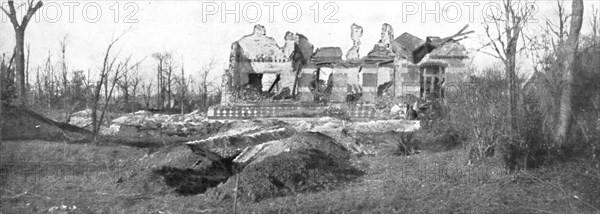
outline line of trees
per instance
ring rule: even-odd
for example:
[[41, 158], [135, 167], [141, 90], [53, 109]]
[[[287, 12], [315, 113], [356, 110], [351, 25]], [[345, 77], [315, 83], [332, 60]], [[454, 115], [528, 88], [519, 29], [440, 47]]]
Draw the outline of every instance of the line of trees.
[[[29, 63], [30, 47], [25, 53], [25, 30], [31, 18], [43, 5], [42, 1], [31, 0], [17, 7], [26, 6], [27, 11], [20, 21], [13, 0], [8, 0], [7, 8], [1, 7], [2, 11], [8, 16], [13, 26], [16, 42], [15, 49], [10, 57], [3, 53], [0, 68], [0, 91], [2, 103], [22, 106], [76, 110], [86, 108], [98, 110], [105, 110], [109, 107], [115, 107], [125, 111], [133, 111], [141, 109], [171, 110], [176, 108], [183, 113], [195, 109], [205, 110], [211, 105], [218, 103], [220, 99], [220, 87], [216, 84], [208, 82], [208, 74], [214, 70], [216, 62], [212, 60], [203, 67], [198, 77], [192, 74], [186, 74], [182, 64], [177, 72], [176, 60], [171, 53], [165, 52], [156, 53], [151, 56], [158, 61], [155, 80], [143, 79], [139, 65], [145, 58], [135, 64], [131, 62], [131, 55], [122, 59], [111, 55], [111, 50], [121, 37], [110, 42], [105, 52], [103, 63], [100, 70], [70, 70], [66, 56], [68, 49], [68, 37], [66, 36], [60, 41], [58, 63], [53, 58], [52, 53], [48, 53], [45, 63], [33, 69], [34, 80], [29, 81], [30, 71]], [[104, 115], [93, 115], [101, 121]]]
[[[26, 96], [33, 98], [28, 100], [27, 106], [34, 108], [69, 109], [79, 110], [92, 107], [97, 102], [103, 103], [108, 102], [117, 110], [130, 112], [142, 109], [151, 110], [177, 110], [181, 112], [188, 112], [196, 109], [205, 110], [210, 106], [220, 102], [220, 88], [217, 84], [210, 82], [210, 73], [215, 71], [216, 61], [212, 60], [205, 64], [198, 72], [186, 73], [184, 66], [176, 66], [176, 61], [169, 52], [151, 55], [157, 61], [156, 78], [142, 78], [142, 72], [149, 73], [154, 71], [140, 71], [140, 63], [148, 58], [131, 63], [131, 55], [121, 59], [110, 55], [119, 39], [118, 38], [111, 42], [106, 50], [100, 70], [76, 70], [70, 69], [66, 57], [68, 50], [68, 40], [66, 36], [59, 43], [58, 58], [49, 52], [43, 64], [26, 70], [25, 77], [32, 76], [31, 80], [26, 80], [25, 88]], [[17, 78], [14, 66], [14, 55], [9, 58], [6, 54], [2, 54], [2, 100], [17, 104]], [[25, 67], [30, 67], [28, 62]]]

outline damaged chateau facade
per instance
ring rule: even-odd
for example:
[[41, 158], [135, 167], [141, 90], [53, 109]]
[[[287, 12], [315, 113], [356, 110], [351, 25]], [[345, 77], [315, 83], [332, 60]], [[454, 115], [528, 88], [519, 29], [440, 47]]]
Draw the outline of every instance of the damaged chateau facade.
[[243, 37], [231, 45], [230, 64], [223, 77], [223, 106], [246, 103], [259, 103], [265, 99], [298, 102], [305, 106], [317, 103], [347, 103], [374, 104], [378, 96], [396, 96], [413, 95], [422, 99], [435, 99], [444, 97], [444, 87], [459, 79], [465, 68], [465, 61], [468, 57], [465, 47], [459, 43], [461, 37], [473, 32], [463, 32], [467, 26], [454, 35], [446, 38], [428, 37], [424, 40], [406, 32], [395, 38], [392, 26], [385, 22], [382, 27], [380, 40], [365, 57], [359, 57], [360, 39], [363, 33], [362, 27], [354, 24], [350, 27], [353, 46], [344, 54], [340, 47], [325, 47], [315, 48], [303, 34], [286, 32], [284, 45], [280, 47], [274, 39], [266, 35], [266, 29], [261, 25], [256, 25], [252, 34]]

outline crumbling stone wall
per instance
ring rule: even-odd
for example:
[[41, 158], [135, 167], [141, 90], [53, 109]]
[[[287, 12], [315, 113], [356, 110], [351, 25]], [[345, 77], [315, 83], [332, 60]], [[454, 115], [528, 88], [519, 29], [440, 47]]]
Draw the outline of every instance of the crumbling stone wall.
[[[232, 44], [232, 53], [230, 57], [230, 66], [226, 73], [224, 80], [225, 90], [224, 101], [228, 102], [229, 91], [239, 90], [243, 86], [249, 82], [248, 74], [253, 73], [263, 74], [262, 85], [263, 92], [269, 88], [278, 74], [280, 78], [277, 89], [281, 90], [288, 87], [291, 92], [296, 85], [297, 99], [302, 102], [315, 102], [315, 90], [310, 86], [316, 81], [315, 75], [320, 67], [333, 68], [329, 85], [331, 92], [328, 97], [328, 102], [349, 102], [348, 97], [354, 94], [360, 94], [351, 102], [374, 103], [379, 95], [386, 94], [397, 96], [411, 95], [419, 96], [423, 89], [422, 82], [423, 71], [424, 67], [420, 61], [428, 59], [439, 61], [443, 71], [441, 85], [448, 85], [460, 80], [465, 69], [466, 50], [463, 46], [449, 37], [442, 39], [438, 37], [428, 37], [427, 42], [409, 34], [405, 33], [395, 39], [392, 26], [384, 22], [381, 29], [381, 38], [366, 57], [360, 58], [358, 54], [363, 28], [355, 23], [350, 27], [353, 46], [346, 54], [346, 59], [342, 59], [341, 49], [334, 47], [328, 47], [320, 48], [313, 52], [313, 46], [304, 38], [309, 48], [302, 48], [299, 42], [299, 34], [286, 33], [284, 46], [279, 48], [273, 38], [266, 36], [266, 31], [263, 26], [256, 25], [253, 33]], [[302, 68], [298, 67], [296, 59], [299, 55], [310, 55], [302, 59]], [[415, 54], [419, 55], [419, 61], [413, 61]], [[304, 53], [309, 49], [311, 53]]]

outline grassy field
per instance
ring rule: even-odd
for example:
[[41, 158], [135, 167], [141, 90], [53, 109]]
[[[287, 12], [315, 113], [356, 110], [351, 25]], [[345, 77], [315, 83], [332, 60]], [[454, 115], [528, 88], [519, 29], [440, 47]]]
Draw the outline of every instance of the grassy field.
[[[596, 213], [600, 212], [600, 173], [584, 161], [575, 159], [553, 166], [510, 174], [503, 170], [499, 161], [490, 160], [476, 165], [466, 165], [466, 154], [459, 149], [435, 153], [427, 152], [411, 156], [394, 156], [390, 155], [353, 157], [351, 161], [354, 166], [364, 171], [365, 175], [354, 181], [339, 188], [264, 200], [258, 203], [242, 202], [238, 204], [237, 211], [243, 213], [257, 212], [262, 213]], [[1, 213], [63, 213], [232, 213], [234, 208], [232, 198], [220, 199], [208, 194], [189, 196], [179, 196], [164, 184], [161, 177], [151, 173], [151, 168], [169, 163], [186, 164], [195, 161], [186, 148], [181, 146], [158, 149], [143, 149], [130, 147], [38, 141], [10, 141], [1, 143], [0, 170]]]

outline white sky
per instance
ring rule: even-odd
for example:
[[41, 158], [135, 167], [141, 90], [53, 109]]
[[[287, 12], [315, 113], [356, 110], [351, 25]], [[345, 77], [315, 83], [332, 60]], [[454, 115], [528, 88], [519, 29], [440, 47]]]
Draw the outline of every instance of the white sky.
[[[491, 1], [344, 1], [340, 2], [314, 1], [289, 1], [285, 2], [241, 1], [216, 2], [212, 1], [105, 1], [94, 2], [88, 1], [44, 1], [45, 5], [38, 13], [38, 20], [33, 19], [27, 27], [26, 44], [31, 44], [31, 68], [43, 64], [48, 54], [52, 54], [54, 60], [58, 63], [59, 51], [59, 42], [68, 34], [67, 59], [70, 69], [78, 69], [96, 71], [101, 65], [103, 55], [109, 42], [126, 29], [132, 28], [117, 44], [114, 53], [124, 57], [133, 53], [133, 62], [148, 57], [141, 65], [141, 72], [151, 79], [157, 62], [150, 55], [156, 52], [171, 52], [179, 61], [185, 64], [186, 73], [198, 76], [197, 72], [210, 58], [215, 58], [219, 64], [216, 73], [220, 73], [227, 65], [231, 43], [250, 33], [255, 24], [262, 24], [267, 28], [267, 36], [274, 37], [282, 47], [286, 31], [299, 32], [308, 37], [315, 47], [338, 46], [345, 52], [353, 45], [350, 36], [350, 24], [355, 23], [363, 27], [364, 31], [360, 52], [362, 57], [368, 53], [380, 37], [380, 31], [382, 23], [388, 23], [393, 26], [395, 36], [408, 32], [423, 39], [427, 36], [448, 36], [455, 33], [466, 24], [470, 24], [470, 29], [477, 32], [464, 42], [468, 49], [474, 50], [481, 46], [479, 42], [484, 36], [482, 15], [486, 7]], [[0, 25], [0, 52], [10, 55], [14, 46], [14, 34], [11, 23], [3, 13]], [[554, 16], [556, 2], [551, 0], [537, 0], [539, 10], [535, 17], [539, 20]], [[583, 33], [589, 31], [589, 18], [592, 6], [598, 9], [599, 1], [585, 0], [585, 9]], [[494, 58], [481, 54], [474, 54], [473, 65], [480, 67], [494, 65]], [[240, 20], [236, 22], [234, 14], [225, 15], [226, 20], [220, 20], [225, 6], [231, 11], [235, 8], [238, 3]], [[440, 8], [433, 14], [424, 14], [425, 9], [434, 10], [437, 3]], [[332, 14], [331, 18], [335, 23], [325, 23], [328, 14]], [[254, 23], [257, 11], [263, 15]], [[569, 11], [572, 3], [566, 0], [565, 5]], [[283, 12], [284, 5], [288, 5], [287, 13]], [[301, 8], [301, 14], [296, 14], [296, 8]], [[316, 4], [319, 9], [319, 14], [315, 14]], [[273, 4], [273, 14], [268, 14]], [[212, 9], [216, 9], [215, 14], [211, 14]], [[2, 5], [6, 6], [6, 1], [2, 1]], [[541, 25], [533, 22], [532, 26]], [[435, 13], [440, 20], [436, 21]]]

